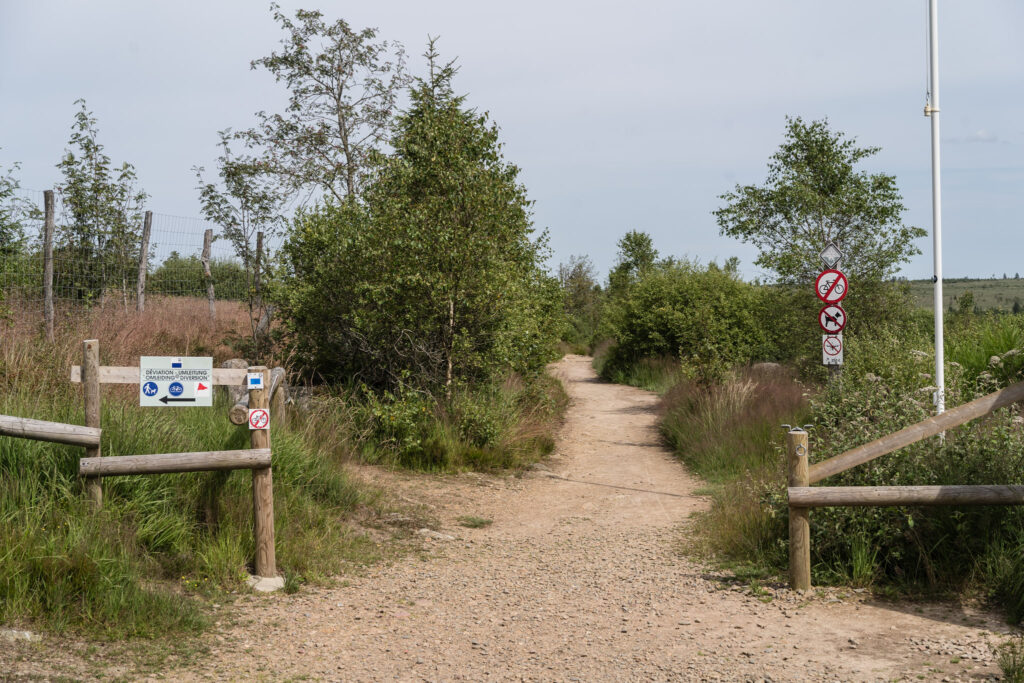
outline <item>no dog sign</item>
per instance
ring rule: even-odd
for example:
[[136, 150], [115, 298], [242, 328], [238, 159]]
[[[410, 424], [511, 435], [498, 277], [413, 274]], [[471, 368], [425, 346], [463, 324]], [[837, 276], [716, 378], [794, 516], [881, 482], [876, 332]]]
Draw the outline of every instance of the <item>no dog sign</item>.
[[825, 333], [834, 335], [842, 331], [846, 327], [847, 318], [845, 310], [837, 304], [829, 304], [822, 308], [819, 314], [819, 323], [821, 328]]

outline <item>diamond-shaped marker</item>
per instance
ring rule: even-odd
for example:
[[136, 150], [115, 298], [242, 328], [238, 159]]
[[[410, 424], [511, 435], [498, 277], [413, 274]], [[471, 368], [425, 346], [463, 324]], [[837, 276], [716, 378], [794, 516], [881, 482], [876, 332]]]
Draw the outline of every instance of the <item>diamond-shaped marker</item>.
[[843, 257], [843, 254], [835, 244], [830, 242], [819, 255], [819, 257], [828, 268], [834, 268]]

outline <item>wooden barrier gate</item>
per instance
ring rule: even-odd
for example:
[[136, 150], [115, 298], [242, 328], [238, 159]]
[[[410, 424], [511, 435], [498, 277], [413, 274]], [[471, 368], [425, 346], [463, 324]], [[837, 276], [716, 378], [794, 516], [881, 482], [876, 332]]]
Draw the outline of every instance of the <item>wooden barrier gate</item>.
[[789, 551], [789, 574], [791, 589], [807, 591], [810, 587], [810, 541], [809, 510], [814, 507], [847, 506], [964, 505], [1024, 505], [1024, 486], [1014, 485], [882, 486], [810, 487], [814, 483], [985, 415], [1024, 399], [1024, 381], [935, 416], [819, 463], [808, 466], [809, 445], [807, 432], [796, 427], [787, 433], [790, 538]]
[[[251, 430], [250, 449], [240, 450], [101, 457], [100, 446], [101, 399], [100, 384], [139, 384], [140, 373], [139, 367], [99, 366], [99, 340], [85, 340], [83, 344], [83, 363], [71, 368], [71, 381], [83, 384], [86, 427], [21, 420], [21, 434], [15, 434], [0, 418], [0, 434], [41, 438], [30, 434], [45, 434], [60, 436], [49, 440], [86, 446], [86, 457], [79, 460], [79, 475], [84, 478], [88, 494], [97, 506], [102, 506], [102, 477], [138, 474], [151, 474], [243, 469], [252, 469], [255, 552], [255, 574], [260, 577], [276, 577], [276, 569], [270, 429]], [[248, 407], [269, 409], [269, 371], [264, 365], [246, 368], [214, 368], [213, 385], [245, 385], [247, 373], [261, 373], [263, 377], [262, 387], [248, 390]]]

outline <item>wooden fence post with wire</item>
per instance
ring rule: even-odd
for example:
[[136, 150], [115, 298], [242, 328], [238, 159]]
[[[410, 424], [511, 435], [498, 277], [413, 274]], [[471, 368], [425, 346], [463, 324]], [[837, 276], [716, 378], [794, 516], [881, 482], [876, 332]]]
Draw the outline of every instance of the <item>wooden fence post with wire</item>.
[[216, 321], [216, 313], [214, 283], [210, 265], [213, 236], [213, 229], [205, 229], [204, 236], [203, 246], [201, 254], [201, 262], [203, 266], [206, 283], [209, 312], [211, 322]]
[[143, 229], [141, 237], [136, 288], [137, 312], [144, 312], [145, 308], [145, 289], [148, 267], [149, 246], [152, 226], [153, 212], [146, 210], [145, 215]]
[[47, 339], [51, 344], [54, 340], [54, 312], [53, 289], [54, 272], [53, 255], [53, 246], [55, 225], [54, 190], [44, 190], [44, 223], [43, 240], [44, 276], [43, 285], [45, 330]]
[[[805, 590], [810, 588], [809, 523], [804, 527], [794, 523], [794, 518], [814, 507], [849, 506], [964, 505], [1024, 505], [1024, 486], [1013, 485], [872, 486], [812, 487], [814, 483], [996, 411], [1024, 399], [1024, 381], [922, 421], [826, 460], [807, 467], [805, 458], [803, 477], [793, 461], [801, 441], [790, 429], [789, 444], [790, 471], [788, 494], [790, 514], [790, 582], [792, 588]], [[799, 429], [806, 452], [808, 447], [806, 433]]]

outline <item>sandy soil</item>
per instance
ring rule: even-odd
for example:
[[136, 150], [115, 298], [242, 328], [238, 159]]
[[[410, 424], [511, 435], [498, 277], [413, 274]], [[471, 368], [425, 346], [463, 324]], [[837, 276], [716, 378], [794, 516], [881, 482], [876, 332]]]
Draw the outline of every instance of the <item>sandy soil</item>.
[[[206, 637], [211, 652], [193, 663], [163, 670], [159, 678], [183, 680], [496, 681], [969, 681], [995, 678], [998, 671], [991, 649], [1007, 630], [998, 617], [954, 605], [882, 603], [853, 591], [828, 590], [800, 596], [778, 585], [758, 594], [680, 553], [691, 513], [707, 508], [707, 500], [693, 493], [700, 484], [661, 446], [656, 430], [655, 395], [640, 390], [598, 382], [587, 357], [569, 356], [554, 366], [573, 399], [554, 457], [522, 478], [473, 475], [438, 477], [364, 470], [364, 475], [430, 507], [442, 526], [437, 530], [421, 530], [425, 552], [373, 570], [338, 587], [242, 598], [234, 624]], [[494, 520], [492, 525], [476, 529], [460, 526], [458, 519], [466, 514]]]

